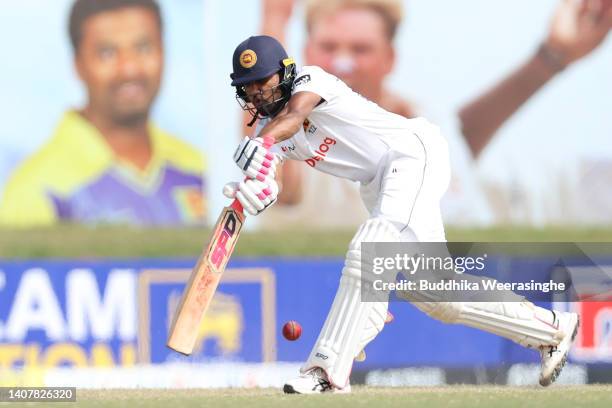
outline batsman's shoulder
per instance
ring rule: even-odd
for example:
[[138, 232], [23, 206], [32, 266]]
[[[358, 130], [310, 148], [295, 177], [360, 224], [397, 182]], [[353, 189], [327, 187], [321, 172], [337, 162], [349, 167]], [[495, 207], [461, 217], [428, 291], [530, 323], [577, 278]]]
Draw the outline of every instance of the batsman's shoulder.
[[320, 80], [321, 78], [333, 76], [322, 68], [318, 66], [314, 65], [308, 65], [301, 67], [296, 76], [296, 81], [298, 81], [302, 78], [305, 78], [309, 80]]
[[297, 75], [299, 77], [301, 74], [306, 73], [313, 73], [311, 72], [320, 73], [327, 73], [324, 69], [319, 66], [315, 65], [304, 65], [306, 66], [302, 66]]

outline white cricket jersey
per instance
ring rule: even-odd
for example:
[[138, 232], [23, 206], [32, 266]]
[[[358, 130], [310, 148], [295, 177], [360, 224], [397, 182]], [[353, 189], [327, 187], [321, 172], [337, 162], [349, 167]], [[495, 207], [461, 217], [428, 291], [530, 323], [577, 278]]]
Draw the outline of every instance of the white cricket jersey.
[[[423, 144], [416, 135], [417, 129], [423, 129], [423, 119], [411, 120], [387, 111], [353, 91], [341, 80], [316, 66], [305, 66], [299, 71], [293, 84], [292, 95], [305, 90], [320, 95], [325, 101], [315, 107], [304, 123], [303, 129], [287, 140], [278, 143], [271, 149], [285, 159], [289, 159], [305, 161], [309, 166], [326, 173], [366, 184], [374, 178], [384, 155], [391, 149], [399, 150], [410, 155], [412, 149], [423, 150]], [[259, 135], [260, 131], [270, 119], [260, 120], [256, 133]]]

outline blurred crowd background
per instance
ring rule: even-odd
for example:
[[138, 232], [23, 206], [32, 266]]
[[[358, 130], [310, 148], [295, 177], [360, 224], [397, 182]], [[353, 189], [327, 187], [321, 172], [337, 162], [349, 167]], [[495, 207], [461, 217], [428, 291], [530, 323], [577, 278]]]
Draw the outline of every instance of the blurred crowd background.
[[[2, 125], [0, 129], [0, 225], [5, 228], [51, 225], [63, 222], [170, 226], [212, 223], [226, 202], [220, 191], [225, 182], [241, 177], [230, 158], [240, 138], [249, 132], [230, 85], [231, 56], [235, 46], [249, 35], [264, 33], [280, 38], [299, 65], [318, 65], [344, 79], [354, 89], [389, 110], [408, 117], [424, 116], [440, 126], [450, 145], [454, 178], [442, 206], [447, 225], [469, 226], [512, 225], [612, 225], [612, 45], [608, 33], [612, 25], [612, 2], [607, 0], [461, 0], [268, 0], [254, 1], [188, 0], [55, 0], [51, 2], [24, 0], [2, 3], [0, 17], [2, 60], [0, 75]], [[283, 170], [286, 182], [280, 202], [250, 227], [276, 229], [303, 226], [329, 228], [357, 226], [366, 216], [354, 184], [313, 172], [305, 163], [289, 163]]]

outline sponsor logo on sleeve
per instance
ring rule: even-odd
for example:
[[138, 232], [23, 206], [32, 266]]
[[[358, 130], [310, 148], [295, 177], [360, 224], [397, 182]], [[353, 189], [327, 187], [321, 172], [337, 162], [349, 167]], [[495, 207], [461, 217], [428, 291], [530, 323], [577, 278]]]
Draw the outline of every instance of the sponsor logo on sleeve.
[[290, 144], [292, 145], [285, 145], [281, 146], [281, 150], [286, 153], [294, 151], [296, 148], [294, 144]]
[[307, 74], [297, 78], [294, 82], [293, 87], [294, 89], [311, 81], [311, 76], [308, 74]]
[[307, 119], [303, 122], [303, 128], [304, 132], [306, 132], [310, 134], [314, 134], [318, 128]]

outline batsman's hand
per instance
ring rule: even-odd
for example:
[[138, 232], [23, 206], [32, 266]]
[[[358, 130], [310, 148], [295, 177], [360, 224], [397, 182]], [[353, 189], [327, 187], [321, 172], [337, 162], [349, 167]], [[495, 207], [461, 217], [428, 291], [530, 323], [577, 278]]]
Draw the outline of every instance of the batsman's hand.
[[263, 139], [258, 137], [252, 139], [246, 136], [235, 151], [233, 158], [235, 162], [242, 171], [246, 177], [257, 180], [261, 182], [269, 182], [275, 178], [277, 164], [280, 160], [277, 155], [272, 152], [267, 148], [263, 146]]
[[231, 182], [226, 184], [223, 189], [223, 194], [229, 198], [238, 200], [246, 212], [252, 215], [257, 215], [274, 204], [277, 200], [279, 189], [278, 185], [275, 180], [271, 179], [264, 182], [254, 179], [248, 179], [242, 182]]

